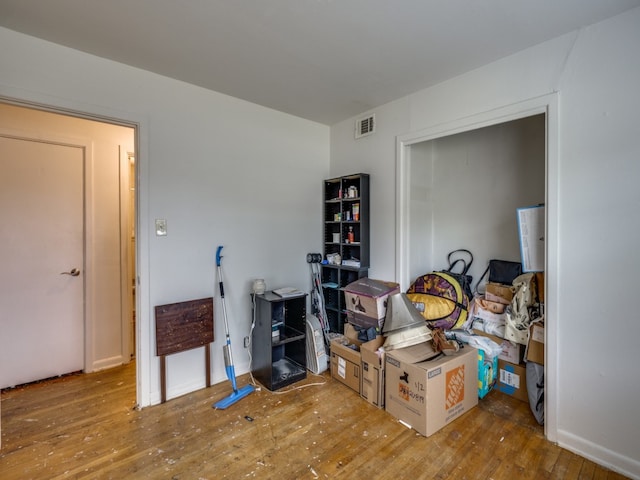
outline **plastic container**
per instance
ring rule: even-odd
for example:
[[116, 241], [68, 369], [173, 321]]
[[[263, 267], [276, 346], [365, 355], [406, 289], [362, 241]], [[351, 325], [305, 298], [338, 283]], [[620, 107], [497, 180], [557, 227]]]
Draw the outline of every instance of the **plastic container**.
[[350, 243], [354, 243], [355, 241], [355, 237], [352, 226], [350, 226], [349, 229], [347, 237], [348, 242]]

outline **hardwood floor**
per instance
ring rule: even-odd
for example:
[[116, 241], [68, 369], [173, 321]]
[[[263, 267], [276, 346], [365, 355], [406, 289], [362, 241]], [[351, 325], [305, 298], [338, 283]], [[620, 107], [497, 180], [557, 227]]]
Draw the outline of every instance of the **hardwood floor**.
[[[262, 388], [226, 410], [214, 410], [210, 405], [230, 393], [230, 383], [225, 382], [140, 411], [135, 409], [135, 366], [132, 364], [93, 374], [80, 374], [2, 391], [2, 449], [0, 453], [0, 476], [3, 480], [88, 478], [93, 479], [279, 479], [382, 478], [411, 479], [621, 479], [625, 478], [548, 442], [530, 412], [528, 405], [496, 391], [492, 392], [473, 409], [428, 439], [406, 428], [383, 410], [376, 409], [346, 387], [330, 378], [329, 374], [309, 377], [295, 385], [325, 383], [276, 395]], [[246, 375], [237, 380], [243, 386], [249, 379]]]

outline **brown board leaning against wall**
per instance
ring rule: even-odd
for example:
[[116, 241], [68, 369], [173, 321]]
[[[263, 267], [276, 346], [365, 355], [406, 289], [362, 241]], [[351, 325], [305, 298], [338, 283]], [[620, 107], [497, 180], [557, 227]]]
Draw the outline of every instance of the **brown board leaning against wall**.
[[210, 345], [214, 340], [213, 315], [213, 297], [157, 306], [155, 308], [156, 332], [156, 354], [161, 358], [161, 402], [166, 401], [166, 366], [165, 359], [166, 355], [172, 354], [200, 347], [205, 346], [206, 387], [211, 386], [210, 369]]

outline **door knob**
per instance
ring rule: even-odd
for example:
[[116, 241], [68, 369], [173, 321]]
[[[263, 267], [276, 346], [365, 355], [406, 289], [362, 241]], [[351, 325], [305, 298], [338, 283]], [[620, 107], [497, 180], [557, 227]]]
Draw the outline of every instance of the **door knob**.
[[69, 272], [62, 272], [59, 274], [64, 275], [69, 275], [75, 277], [79, 276], [80, 272], [78, 269], [74, 268]]

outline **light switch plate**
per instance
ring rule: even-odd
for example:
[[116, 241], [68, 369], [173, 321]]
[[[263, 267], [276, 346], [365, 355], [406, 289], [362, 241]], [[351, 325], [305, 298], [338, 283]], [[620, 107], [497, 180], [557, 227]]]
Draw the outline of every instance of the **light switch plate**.
[[167, 223], [165, 219], [156, 219], [155, 221], [156, 233], [157, 236], [166, 236], [167, 234]]

